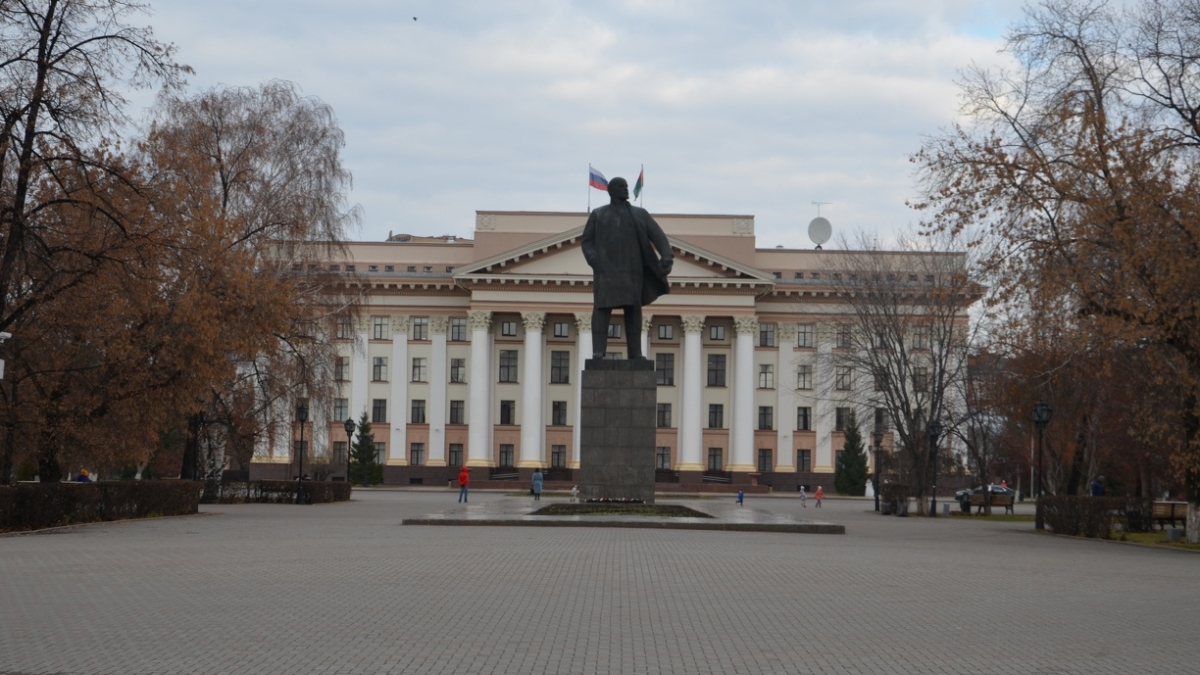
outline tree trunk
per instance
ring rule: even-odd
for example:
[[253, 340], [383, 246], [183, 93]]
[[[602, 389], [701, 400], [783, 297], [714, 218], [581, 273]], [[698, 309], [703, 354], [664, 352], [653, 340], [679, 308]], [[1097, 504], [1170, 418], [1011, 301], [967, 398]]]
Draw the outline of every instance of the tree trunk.
[[1078, 432], [1076, 436], [1076, 444], [1074, 449], [1066, 492], [1067, 496], [1076, 496], [1082, 477], [1082, 468], [1084, 452], [1088, 439], [1089, 419], [1085, 413], [1080, 421]]
[[188, 417], [188, 431], [185, 443], [180, 474], [180, 480], [199, 480], [199, 439], [202, 415], [198, 413]]

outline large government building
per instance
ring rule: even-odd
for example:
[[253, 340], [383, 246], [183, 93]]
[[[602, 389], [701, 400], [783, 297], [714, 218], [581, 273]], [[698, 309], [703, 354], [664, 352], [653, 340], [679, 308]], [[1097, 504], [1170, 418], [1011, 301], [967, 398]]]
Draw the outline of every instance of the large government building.
[[[346, 451], [345, 419], [369, 415], [386, 484], [446, 484], [463, 464], [477, 468], [475, 480], [527, 477], [538, 466], [554, 479], [570, 481], [579, 461], [579, 391], [584, 360], [591, 357], [592, 274], [580, 250], [585, 213], [477, 212], [474, 238], [392, 236], [387, 242], [350, 244], [347, 259], [330, 261], [331, 268], [366, 286], [366, 305], [358, 319], [337, 323], [339, 393], [330, 404], [312, 405], [311, 453], [341, 461]], [[874, 413], [862, 381], [832, 381], [845, 375], [821, 366], [821, 356], [839, 348], [836, 337], [849, 318], [831, 281], [843, 252], [756, 247], [753, 216], [656, 215], [675, 252], [670, 293], [645, 308], [641, 334], [625, 335], [618, 310], [609, 329], [608, 358], [623, 358], [628, 340], [640, 340], [645, 354], [655, 362], [658, 383], [656, 463], [660, 480], [696, 484], [706, 481], [769, 485], [792, 492], [800, 485], [829, 487], [847, 416], [855, 410], [868, 438]], [[258, 476], [281, 476], [294, 470], [291, 442], [265, 441], [256, 450], [253, 469]]]

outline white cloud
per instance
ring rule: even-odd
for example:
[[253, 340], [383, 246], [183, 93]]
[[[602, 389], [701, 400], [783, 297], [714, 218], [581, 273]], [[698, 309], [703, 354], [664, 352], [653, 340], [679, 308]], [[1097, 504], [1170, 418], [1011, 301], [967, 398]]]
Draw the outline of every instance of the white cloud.
[[[469, 235], [476, 209], [583, 210], [587, 204], [586, 169], [589, 162], [609, 174], [631, 177], [646, 164], [646, 207], [662, 212], [749, 213], [757, 216], [761, 245], [808, 245], [802, 229], [816, 212], [811, 201], [835, 202], [822, 210], [837, 226], [888, 232], [918, 219], [903, 203], [913, 193], [907, 159], [925, 135], [951, 123], [958, 112], [954, 74], [971, 62], [994, 63], [1005, 23], [1017, 18], [1018, 5], [1008, 0], [844, 0], [838, 3], [779, 0], [623, 0], [615, 4], [549, 0], [436, 2], [432, 0], [207, 1], [157, 0], [156, 34], [180, 46], [180, 59], [196, 67], [195, 86], [254, 84], [272, 78], [291, 79], [333, 106], [347, 134], [345, 157], [356, 178], [353, 199], [366, 209], [362, 237], [379, 240], [390, 231]], [[606, 196], [593, 190], [593, 206]]]

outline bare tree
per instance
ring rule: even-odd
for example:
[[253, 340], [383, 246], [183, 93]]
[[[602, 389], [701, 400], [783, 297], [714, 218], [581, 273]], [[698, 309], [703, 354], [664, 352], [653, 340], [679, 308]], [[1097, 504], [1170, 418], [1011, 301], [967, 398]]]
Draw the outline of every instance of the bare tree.
[[948, 237], [920, 240], [910, 236], [900, 238], [898, 251], [882, 251], [876, 241], [861, 235], [851, 249], [847, 241], [833, 268], [831, 281], [849, 319], [834, 328], [833, 348], [826, 357], [832, 376], [825, 385], [831, 396], [842, 401], [866, 400], [874, 407], [876, 425], [891, 429], [904, 472], [900, 479], [910, 485], [920, 504], [931, 494], [934, 461], [950, 463], [945, 453], [947, 433], [938, 441], [939, 455], [931, 458], [929, 424], [933, 419], [950, 426], [958, 417], [949, 413], [962, 407], [960, 382], [966, 377], [967, 353], [972, 331], [967, 309], [980, 296], [981, 290], [969, 273], [966, 254], [952, 250]]

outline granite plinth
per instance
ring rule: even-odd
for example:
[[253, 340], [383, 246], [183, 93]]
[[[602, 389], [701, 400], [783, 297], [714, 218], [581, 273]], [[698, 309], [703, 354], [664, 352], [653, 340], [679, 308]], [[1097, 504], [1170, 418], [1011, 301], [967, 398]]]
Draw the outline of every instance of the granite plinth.
[[656, 435], [656, 411], [657, 391], [654, 364], [647, 360], [620, 360], [588, 359], [582, 374], [581, 389], [581, 437], [579, 478], [582, 497], [588, 499], [640, 500], [646, 503], [654, 503], [654, 458]]

